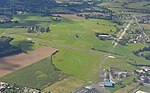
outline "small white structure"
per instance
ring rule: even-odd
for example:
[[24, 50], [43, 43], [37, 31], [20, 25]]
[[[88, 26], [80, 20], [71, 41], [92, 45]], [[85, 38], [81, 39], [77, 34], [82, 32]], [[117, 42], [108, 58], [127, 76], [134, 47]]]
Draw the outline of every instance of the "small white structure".
[[116, 58], [113, 56], [107, 56], [110, 58]]

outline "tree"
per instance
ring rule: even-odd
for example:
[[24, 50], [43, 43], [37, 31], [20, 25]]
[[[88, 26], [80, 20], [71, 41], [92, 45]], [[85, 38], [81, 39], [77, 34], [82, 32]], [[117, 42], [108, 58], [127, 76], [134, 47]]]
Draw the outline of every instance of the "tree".
[[40, 30], [40, 32], [45, 33], [43, 32], [47, 32], [46, 31], [44, 27], [41, 27]]
[[50, 27], [47, 27], [46, 30], [46, 32], [50, 32]]
[[124, 40], [120, 40], [119, 43], [121, 45], [125, 46], [127, 42], [127, 41], [123, 39]]

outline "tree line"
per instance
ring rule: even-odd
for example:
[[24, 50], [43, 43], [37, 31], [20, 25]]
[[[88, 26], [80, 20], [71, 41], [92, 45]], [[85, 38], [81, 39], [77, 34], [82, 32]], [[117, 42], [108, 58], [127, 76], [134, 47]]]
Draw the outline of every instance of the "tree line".
[[135, 56], [140, 56], [146, 58], [144, 59], [150, 60], [150, 53], [149, 54], [145, 54], [142, 52], [147, 52], [145, 51], [150, 52], [150, 47], [150, 46], [147, 47], [142, 48], [144, 49], [140, 49], [136, 51], [133, 51], [133, 54], [137, 55]]

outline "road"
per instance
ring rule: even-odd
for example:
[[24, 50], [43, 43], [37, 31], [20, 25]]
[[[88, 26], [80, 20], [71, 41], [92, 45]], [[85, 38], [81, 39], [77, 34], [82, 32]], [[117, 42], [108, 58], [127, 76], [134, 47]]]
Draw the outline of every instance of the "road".
[[118, 39], [117, 38], [117, 42], [116, 42], [112, 42], [114, 43], [113, 49], [114, 48], [116, 47], [118, 43], [116, 43], [119, 42], [121, 40], [126, 33], [126, 32], [129, 28], [132, 22], [133, 22], [133, 18], [127, 25], [122, 32]]
[[[117, 41], [116, 43], [115, 41], [111, 42], [114, 43], [113, 47], [109, 50], [111, 51], [119, 44], [117, 42], [120, 41], [126, 33], [126, 32], [129, 28], [131, 24], [133, 21], [132, 19], [127, 25], [127, 27], [126, 25], [123, 31], [120, 31], [119, 34], [121, 35], [119, 37], [118, 35]], [[110, 55], [109, 55], [105, 56], [106, 57], [102, 60], [100, 60], [100, 61], [99, 65], [100, 63], [99, 70], [99, 84], [102, 85], [104, 81], [103, 82], [104, 78], [104, 77], [102, 69], [102, 64], [106, 62]], [[120, 33], [121, 32], [123, 33], [120, 34]]]
[[150, 40], [149, 36], [144, 32], [144, 31], [140, 25], [136, 17], [137, 16], [133, 16], [136, 21], [137, 24], [144, 35], [148, 40], [149, 42]]

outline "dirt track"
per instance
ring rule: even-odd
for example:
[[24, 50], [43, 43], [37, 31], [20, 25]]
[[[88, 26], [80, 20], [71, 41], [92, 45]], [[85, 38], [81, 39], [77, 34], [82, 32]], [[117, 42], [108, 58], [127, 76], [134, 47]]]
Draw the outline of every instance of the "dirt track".
[[48, 47], [42, 47], [38, 49], [27, 53], [24, 53], [17, 55], [6, 57], [0, 58], [0, 77], [2, 77], [17, 70], [32, 64], [41, 60], [49, 56], [58, 51], [59, 50], [54, 48]]

